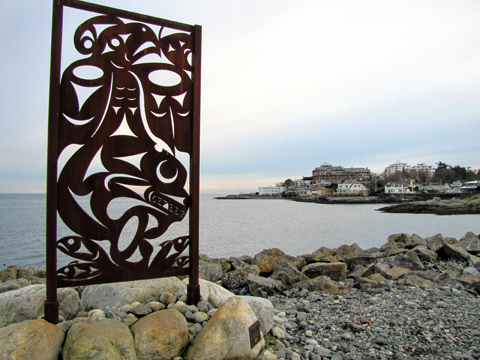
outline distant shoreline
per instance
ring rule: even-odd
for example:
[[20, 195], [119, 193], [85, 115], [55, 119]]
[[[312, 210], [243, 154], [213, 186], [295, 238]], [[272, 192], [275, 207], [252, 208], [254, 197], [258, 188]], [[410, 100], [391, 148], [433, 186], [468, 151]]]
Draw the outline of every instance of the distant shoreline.
[[348, 204], [354, 205], [369, 204], [393, 204], [376, 210], [387, 213], [433, 214], [438, 215], [471, 215], [480, 214], [480, 199], [469, 201], [454, 199], [441, 199], [433, 194], [414, 194], [407, 196], [403, 195], [372, 196], [360, 197], [362, 196], [342, 197], [310, 197], [284, 198], [279, 195], [266, 195], [242, 194], [238, 195], [230, 195], [222, 197], [214, 197], [214, 199], [225, 200], [291, 200], [298, 202], [303, 202], [333, 205]]

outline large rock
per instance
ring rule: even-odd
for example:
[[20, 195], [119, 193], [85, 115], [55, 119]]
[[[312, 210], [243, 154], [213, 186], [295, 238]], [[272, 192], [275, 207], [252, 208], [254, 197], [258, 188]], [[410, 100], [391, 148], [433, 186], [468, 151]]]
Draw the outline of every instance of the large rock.
[[31, 285], [31, 281], [23, 278], [18, 278], [20, 279], [14, 279], [8, 280], [2, 283], [0, 283], [0, 293], [3, 293], [8, 291], [17, 290], [24, 287]]
[[253, 274], [249, 274], [247, 280], [248, 285], [249, 289], [249, 293], [254, 296], [264, 297], [265, 298], [269, 296], [277, 293], [284, 290], [285, 288], [281, 281], [276, 280], [262, 277]]
[[37, 266], [33, 267], [27, 266], [18, 266], [17, 274], [17, 278], [23, 278], [34, 281], [41, 279], [46, 279], [46, 266]]
[[408, 273], [406, 277], [413, 276], [413, 275], [432, 282], [435, 283], [439, 280], [439, 276], [440, 274], [435, 271], [431, 270], [426, 270], [428, 271], [412, 271]]
[[250, 296], [241, 296], [241, 298], [249, 304], [256, 316], [259, 321], [261, 330], [263, 334], [268, 334], [273, 325], [274, 309], [273, 305], [270, 300], [258, 297]]
[[364, 254], [358, 256], [350, 259], [346, 259], [345, 261], [347, 265], [348, 269], [350, 269], [350, 270], [354, 268], [358, 265], [363, 266], [368, 266], [370, 265], [378, 262], [379, 254], [381, 257], [381, 253], [372, 254], [368, 254], [364, 253]]
[[306, 275], [299, 271], [294, 267], [290, 263], [284, 262], [278, 269], [274, 271], [270, 278], [281, 281], [283, 285], [287, 286], [292, 286], [294, 283], [302, 281], [307, 281], [310, 279]]
[[449, 258], [462, 261], [468, 261], [471, 255], [463, 248], [459, 246], [448, 244], [447, 243], [443, 246], [441, 255], [444, 255]]
[[[211, 282], [207, 281], [203, 279], [199, 279], [200, 291], [201, 297], [205, 299], [208, 299], [211, 294], [215, 295], [219, 299], [223, 297], [232, 297], [236, 295], [223, 287]], [[183, 280], [183, 282], [186, 287], [189, 283], [189, 279], [187, 278]]]
[[424, 261], [433, 262], [437, 260], [438, 256], [436, 252], [431, 250], [426, 247], [422, 246], [419, 246], [413, 249], [413, 250], [418, 256], [420, 260]]
[[181, 355], [188, 343], [188, 326], [185, 317], [176, 309], [168, 309], [152, 313], [141, 319], [130, 328], [132, 332], [135, 340], [135, 346], [138, 359], [151, 359], [168, 360]]
[[[16, 290], [7, 292], [0, 294], [0, 328], [14, 323], [18, 323], [27, 320], [33, 320], [41, 317], [44, 313], [44, 304], [46, 296], [46, 289], [45, 285], [32, 285]], [[74, 318], [80, 310], [80, 299], [78, 294], [73, 288], [58, 289], [57, 296], [60, 306], [59, 311], [61, 316], [68, 320]]]
[[224, 272], [222, 264], [211, 261], [199, 260], [199, 272], [205, 276], [212, 281], [217, 281], [221, 279], [224, 274]]
[[267, 249], [262, 251], [254, 256], [253, 263], [257, 265], [260, 269], [261, 273], [271, 274], [286, 261], [295, 262], [295, 258], [286, 254], [282, 251], [278, 249], [274, 248], [272, 249]]
[[340, 260], [338, 261], [343, 261], [354, 258], [362, 254], [363, 254], [363, 249], [355, 243], [351, 245], [343, 245], [338, 248], [335, 254], [335, 256]]
[[196, 360], [251, 359], [256, 357], [265, 344], [262, 333], [261, 336], [261, 341], [252, 348], [251, 347], [249, 328], [257, 319], [253, 311], [246, 301], [239, 297], [234, 297], [227, 300], [216, 312], [196, 337], [189, 349], [186, 358], [188, 360]]
[[436, 252], [439, 250], [447, 243], [444, 238], [442, 234], [439, 233], [433, 236], [429, 237], [428, 237], [425, 239], [427, 243], [427, 247], [431, 250]]
[[307, 264], [315, 262], [337, 262], [340, 260], [334, 254], [338, 251], [335, 249], [333, 249], [325, 247], [321, 247], [309, 255], [301, 255], [306, 259], [307, 263]]
[[97, 321], [83, 322], [77, 322], [69, 329], [63, 349], [62, 354], [64, 360], [101, 359], [137, 359], [135, 349], [133, 337], [127, 325], [120, 321], [109, 319], [102, 319]]
[[222, 283], [226, 288], [231, 289], [236, 289], [247, 285], [247, 280], [248, 274], [253, 274], [258, 275], [260, 274], [260, 270], [259, 266], [255, 265], [247, 265], [239, 269], [231, 271], [225, 274], [222, 278]]
[[456, 281], [466, 287], [471, 287], [479, 283], [480, 283], [480, 279], [476, 276], [471, 274], [466, 273], [468, 274], [463, 274], [456, 277]]
[[392, 279], [392, 274], [390, 268], [387, 264], [372, 264], [365, 270], [361, 276], [363, 277], [367, 277], [370, 275], [374, 274], [378, 274], [382, 275], [385, 279]]
[[355, 286], [359, 288], [364, 291], [370, 291], [379, 288], [387, 288], [388, 284], [384, 281], [378, 281], [366, 278], [360, 277], [355, 279], [356, 281]]
[[391, 263], [392, 268], [397, 267], [406, 268], [414, 270], [422, 270], [424, 269], [424, 265], [422, 263], [418, 258], [416, 259], [412, 256], [409, 256], [405, 254], [398, 254], [392, 259], [390, 265]]
[[[433, 282], [427, 279], [422, 278], [416, 275], [414, 275], [408, 274], [403, 281], [404, 285], [411, 286], [422, 287], [426, 287], [431, 288], [436, 286], [437, 285]], [[402, 282], [401, 280], [400, 283]]]
[[335, 295], [337, 295], [344, 291], [348, 291], [350, 289], [342, 285], [326, 276], [321, 276], [310, 280], [302, 282], [296, 283], [295, 287], [302, 289], [306, 289], [312, 292], [323, 292]]
[[46, 270], [45, 266], [39, 266], [33, 267], [23, 266], [13, 265], [15, 266], [10, 266], [0, 272], [0, 281], [14, 280], [18, 279], [23, 278], [30, 281], [35, 284], [44, 283], [46, 276]]
[[404, 233], [399, 233], [397, 234], [393, 234], [389, 236], [387, 240], [391, 243], [405, 243], [405, 244], [409, 241], [410, 237], [408, 234]]
[[347, 268], [347, 264], [340, 262], [335, 263], [316, 263], [310, 264], [302, 268], [302, 272], [309, 278], [315, 278], [321, 276], [327, 276], [333, 280], [337, 281], [341, 281], [346, 279]]
[[408, 249], [406, 249], [402, 247], [397, 247], [397, 245], [392, 243], [390, 243], [386, 246], [385, 250], [387, 258], [388, 257], [394, 256], [399, 254], [408, 252]]
[[234, 257], [230, 257], [229, 260], [230, 264], [231, 262], [232, 270], [237, 270], [242, 268], [248, 265], [250, 265], [249, 264], [243, 261], [238, 258]]
[[476, 254], [480, 253], [480, 240], [478, 236], [472, 232], [467, 232], [464, 237], [462, 237], [457, 245], [461, 247], [467, 251], [472, 254]]
[[26, 322], [7, 326], [0, 329], [0, 359], [7, 359], [52, 360], [56, 360], [60, 354], [65, 335], [62, 329], [43, 320], [34, 320]]
[[408, 240], [405, 246], [406, 249], [412, 249], [418, 246], [422, 246], [420, 245], [426, 246], [427, 244], [426, 240], [416, 234], [413, 234]]
[[186, 289], [186, 285], [176, 277], [154, 279], [128, 282], [95, 285], [87, 286], [82, 293], [81, 304], [82, 309], [93, 308], [103, 309], [107, 306], [112, 306], [117, 307], [134, 302], [147, 303], [151, 301], [157, 301], [162, 293], [169, 292], [173, 294], [178, 291]]

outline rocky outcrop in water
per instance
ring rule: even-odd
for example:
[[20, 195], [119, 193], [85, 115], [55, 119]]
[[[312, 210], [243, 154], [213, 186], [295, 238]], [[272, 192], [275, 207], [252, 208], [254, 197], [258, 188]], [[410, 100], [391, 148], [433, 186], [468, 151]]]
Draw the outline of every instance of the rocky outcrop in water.
[[378, 209], [380, 211], [391, 213], [412, 213], [425, 214], [448, 215], [480, 214], [480, 199], [470, 201], [458, 200], [439, 200], [417, 201], [398, 204]]

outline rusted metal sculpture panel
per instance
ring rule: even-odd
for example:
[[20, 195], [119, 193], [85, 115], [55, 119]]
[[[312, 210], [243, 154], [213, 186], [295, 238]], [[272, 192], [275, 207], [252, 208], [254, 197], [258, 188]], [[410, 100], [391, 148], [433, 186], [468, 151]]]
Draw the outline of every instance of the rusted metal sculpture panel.
[[[46, 307], [46, 319], [53, 322], [57, 287], [84, 285], [153, 278], [177, 275], [190, 275], [189, 296], [193, 302], [198, 301], [198, 216], [200, 61], [201, 28], [73, 0], [55, 1], [53, 18], [51, 86], [50, 102], [47, 207], [47, 269], [48, 283]], [[73, 41], [80, 58], [67, 66], [60, 77], [63, 6], [90, 12], [92, 16], [76, 28]], [[173, 223], [188, 220], [189, 226], [186, 234], [154, 244]], [[56, 263], [57, 249], [73, 260], [58, 270]], [[68, 236], [57, 237], [57, 214], [69, 230]], [[114, 215], [112, 210], [119, 199], [126, 208]]]

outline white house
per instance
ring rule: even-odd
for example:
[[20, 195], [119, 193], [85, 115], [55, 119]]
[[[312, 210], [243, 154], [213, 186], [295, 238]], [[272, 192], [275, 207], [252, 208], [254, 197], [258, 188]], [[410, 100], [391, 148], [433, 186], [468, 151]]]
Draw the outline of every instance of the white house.
[[449, 184], [451, 189], [446, 192], [451, 193], [460, 193], [461, 191], [461, 187], [464, 185], [465, 181], [461, 180], [456, 180], [456, 181]]
[[268, 187], [259, 187], [259, 195], [275, 195], [283, 193], [285, 191], [285, 187], [281, 187], [272, 186]]
[[460, 189], [462, 192], [467, 191], [472, 191], [477, 189], [480, 185], [480, 180], [475, 180], [473, 181], [469, 181], [465, 183], [464, 184], [464, 185], [460, 187]]
[[387, 183], [385, 186], [385, 191], [384, 189], [385, 194], [394, 194], [411, 193], [412, 191], [410, 187], [406, 185], [402, 184], [394, 183]]
[[450, 192], [452, 188], [451, 188], [449, 184], [433, 183], [427, 183], [429, 184], [425, 184], [419, 185], [419, 190], [422, 191], [436, 191], [442, 193]]
[[368, 195], [368, 189], [362, 184], [353, 178], [352, 180], [346, 180], [340, 184], [338, 186], [337, 191], [337, 195], [361, 195], [365, 196]]

